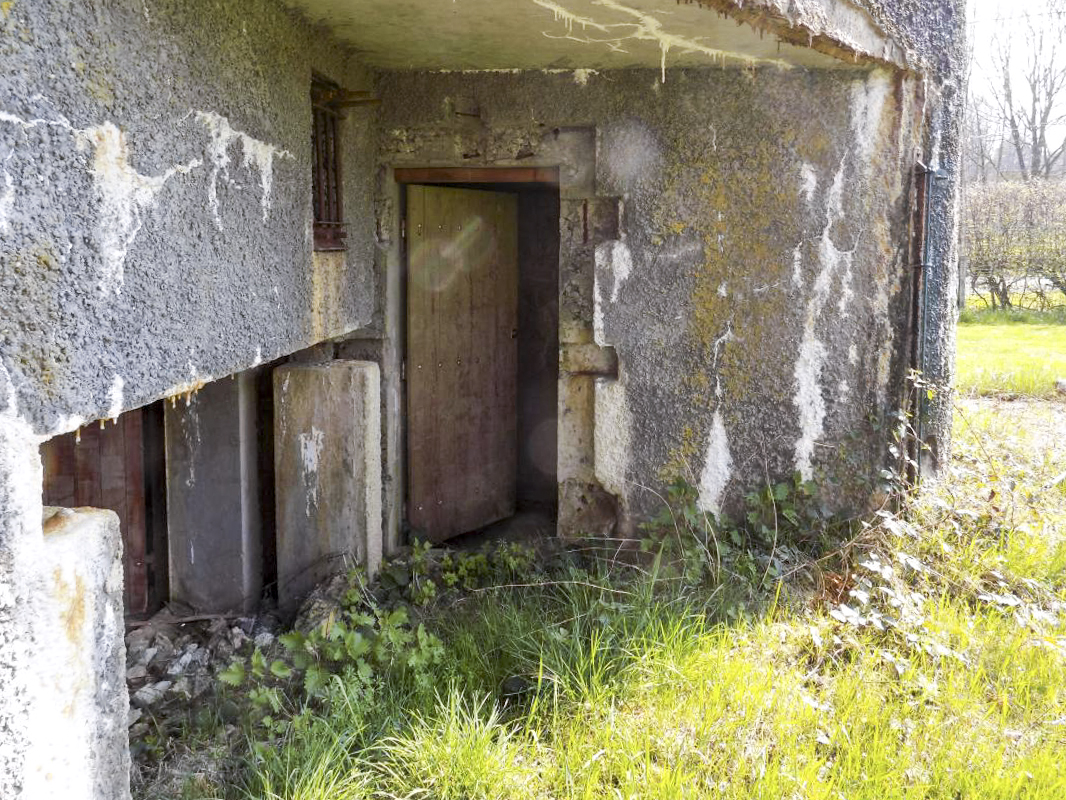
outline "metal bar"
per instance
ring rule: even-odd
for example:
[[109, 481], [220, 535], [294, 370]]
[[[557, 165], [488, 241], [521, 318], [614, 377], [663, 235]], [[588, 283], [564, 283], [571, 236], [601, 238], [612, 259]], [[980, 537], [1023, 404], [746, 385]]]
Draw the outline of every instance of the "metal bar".
[[340, 125], [339, 118], [335, 117], [331, 120], [333, 131], [333, 178], [335, 189], [335, 212], [331, 221], [343, 224], [344, 220], [343, 209], [343, 191], [342, 176], [341, 139], [338, 129]]

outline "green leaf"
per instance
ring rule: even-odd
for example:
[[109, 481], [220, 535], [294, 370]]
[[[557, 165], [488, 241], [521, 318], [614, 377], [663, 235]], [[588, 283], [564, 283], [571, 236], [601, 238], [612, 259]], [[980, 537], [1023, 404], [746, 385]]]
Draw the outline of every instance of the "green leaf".
[[359, 677], [364, 683], [368, 683], [373, 675], [373, 671], [370, 665], [363, 659], [359, 659], [357, 666], [357, 673]]
[[320, 667], [316, 665], [308, 668], [304, 677], [304, 687], [306, 692], [312, 695], [316, 694], [325, 684], [327, 677], [327, 673]]
[[241, 685], [245, 678], [245, 668], [243, 662], [235, 660], [224, 670], [218, 674], [218, 679], [229, 685], [236, 687]]
[[297, 669], [304, 670], [313, 662], [312, 656], [304, 650], [298, 650], [292, 654], [292, 658], [293, 666]]
[[370, 648], [370, 644], [359, 632], [351, 631], [346, 638], [346, 649], [351, 659], [358, 659], [364, 655]]
[[306, 639], [302, 633], [295, 631], [280, 636], [279, 640], [284, 647], [290, 651], [295, 651], [300, 649], [304, 646]]
[[282, 679], [288, 679], [293, 673], [292, 668], [282, 660], [276, 658], [270, 665], [270, 672], [275, 676]]
[[265, 658], [259, 648], [256, 648], [251, 659], [251, 670], [254, 677], [261, 678], [265, 675], [266, 667], [266, 663]]

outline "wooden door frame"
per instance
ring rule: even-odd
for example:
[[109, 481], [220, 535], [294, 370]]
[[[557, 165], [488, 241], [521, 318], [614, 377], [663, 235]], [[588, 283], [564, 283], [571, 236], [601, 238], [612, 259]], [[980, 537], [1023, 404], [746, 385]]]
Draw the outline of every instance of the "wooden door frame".
[[[480, 185], [516, 185], [531, 190], [550, 188], [558, 190], [560, 186], [560, 166], [519, 167], [515, 166], [481, 167], [443, 166], [393, 167], [394, 182], [400, 187], [400, 205], [399, 214], [401, 235], [400, 240], [400, 317], [397, 328], [401, 341], [399, 347], [402, 371], [400, 385], [400, 471], [403, 476], [403, 494], [398, 500], [401, 507], [401, 527], [408, 522], [409, 485], [408, 480], [408, 427], [406, 365], [408, 357], [407, 345], [409, 258], [407, 227], [407, 186], [412, 185], [432, 185], [476, 188]], [[521, 261], [517, 267], [521, 277]]]

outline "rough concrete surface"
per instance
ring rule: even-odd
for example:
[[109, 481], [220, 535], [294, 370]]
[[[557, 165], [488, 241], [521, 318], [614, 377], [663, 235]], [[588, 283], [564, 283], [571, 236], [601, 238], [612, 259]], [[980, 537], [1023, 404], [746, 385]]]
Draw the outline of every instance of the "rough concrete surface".
[[337, 571], [361, 565], [372, 575], [377, 571], [382, 556], [381, 513], [380, 386], [378, 366], [371, 362], [337, 360], [318, 364], [289, 364], [274, 370], [276, 515], [279, 606], [290, 612], [316, 584]]
[[370, 75], [340, 47], [271, 0], [191, 5], [177, 0], [124, 0], [112, 3], [61, 0], [13, 0], [0, 10], [0, 319], [0, 361], [11, 377], [23, 414], [40, 434], [72, 430], [82, 421], [105, 417], [299, 349], [320, 339], [369, 324], [375, 305], [370, 204], [370, 110], [352, 109], [343, 126], [345, 190], [350, 247], [341, 265], [312, 269], [310, 158], [310, 82], [313, 69], [351, 89], [369, 89]]

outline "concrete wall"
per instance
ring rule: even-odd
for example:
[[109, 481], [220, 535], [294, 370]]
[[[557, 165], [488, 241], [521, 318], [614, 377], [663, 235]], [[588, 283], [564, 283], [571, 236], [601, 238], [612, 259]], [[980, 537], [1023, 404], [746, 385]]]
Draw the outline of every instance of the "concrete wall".
[[71, 431], [80, 421], [106, 417], [366, 325], [373, 316], [375, 301], [369, 192], [371, 163], [370, 107], [353, 109], [344, 123], [346, 209], [350, 224], [347, 255], [311, 259], [310, 81], [313, 69], [351, 89], [369, 89], [370, 75], [323, 31], [314, 30], [272, 0], [201, 5], [172, 0], [77, 1], [73, 0], [17, 0], [0, 10], [0, 317], [6, 320], [0, 345], [0, 364], [14, 388], [21, 413], [38, 434]]
[[[915, 80], [880, 68], [813, 72], [786, 71], [668, 70], [664, 84], [658, 72], [385, 74], [381, 77], [380, 158], [385, 165], [562, 165], [561, 294], [560, 480], [574, 479], [622, 498], [623, 518], [639, 516], [659, 501], [645, 490], [680, 474], [699, 486], [702, 506], [715, 511], [752, 483], [797, 472], [826, 484], [829, 502], [842, 506], [867, 496], [885, 457], [889, 414], [901, 403], [907, 351], [908, 225], [911, 170], [921, 142], [921, 96]], [[607, 374], [587, 384], [565, 378], [571, 360], [608, 361], [617, 355], [618, 379]], [[380, 229], [395, 229], [393, 202], [379, 203]], [[480, 109], [479, 120], [452, 113], [457, 104]], [[387, 171], [378, 186], [386, 200], [393, 191]], [[581, 501], [591, 507], [607, 502], [593, 492]]]

